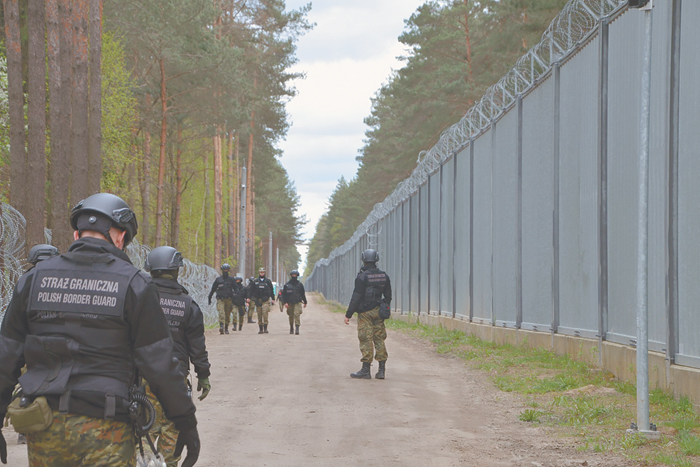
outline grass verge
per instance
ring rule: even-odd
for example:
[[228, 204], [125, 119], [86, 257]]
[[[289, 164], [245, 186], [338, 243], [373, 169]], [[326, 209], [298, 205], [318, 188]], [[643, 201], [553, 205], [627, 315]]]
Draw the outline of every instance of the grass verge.
[[533, 349], [484, 341], [460, 331], [450, 331], [440, 327], [409, 323], [399, 320], [387, 320], [387, 327], [428, 341], [435, 345], [438, 353], [453, 355], [462, 359], [469, 367], [488, 372], [494, 385], [502, 391], [518, 393], [523, 396], [527, 408], [519, 414], [519, 421], [556, 428], [558, 432], [575, 438], [580, 450], [617, 453], [646, 466], [668, 466], [685, 467], [700, 466], [700, 418], [689, 398], [678, 399], [658, 389], [650, 392], [650, 416], [662, 435], [659, 441], [649, 441], [637, 435], [625, 433], [627, 429], [636, 418], [636, 388], [633, 384], [616, 381], [613, 375], [584, 363], [541, 349]]

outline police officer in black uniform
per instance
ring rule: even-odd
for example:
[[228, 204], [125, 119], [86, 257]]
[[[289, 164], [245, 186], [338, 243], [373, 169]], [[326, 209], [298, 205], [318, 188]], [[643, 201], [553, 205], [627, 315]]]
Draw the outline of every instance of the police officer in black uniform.
[[[173, 336], [175, 355], [179, 362], [182, 373], [188, 377], [191, 360], [198, 380], [197, 390], [202, 392], [199, 401], [203, 400], [212, 388], [209, 381], [210, 367], [205, 341], [203, 315], [198, 305], [188, 293], [187, 289], [178, 282], [179, 268], [184, 265], [181, 253], [171, 246], [161, 246], [152, 250], [147, 257], [144, 269], [151, 274], [160, 294], [160, 304]], [[173, 455], [177, 433], [175, 426], [162, 416], [162, 410], [159, 403], [151, 397], [157, 408], [157, 422], [158, 448], [169, 465], [177, 466], [177, 460]]]
[[243, 284], [243, 278], [237, 275], [234, 279], [233, 294], [232, 303], [233, 301], [234, 313], [238, 312], [237, 313], [239, 318], [238, 327], [239, 331], [242, 330], [242, 326], [244, 318], [246, 315], [246, 307], [245, 307], [247, 296], [247, 290]]
[[388, 355], [384, 341], [387, 336], [384, 321], [379, 315], [380, 304], [390, 304], [392, 297], [390, 278], [386, 273], [375, 266], [379, 259], [378, 251], [371, 249], [367, 249], [361, 255], [363, 265], [355, 280], [354, 290], [344, 320], [345, 324], [349, 325], [353, 313], [358, 312], [358, 335], [362, 357], [362, 369], [350, 376], [354, 378], [371, 379], [371, 364], [374, 357], [379, 363], [379, 369], [375, 376], [378, 379], [385, 379], [385, 365]]
[[[233, 305], [232, 301], [233, 295], [234, 279], [229, 275], [230, 269], [230, 264], [224, 263], [221, 267], [222, 275], [216, 278], [211, 288], [208, 298], [208, 304], [211, 305], [212, 297], [216, 292], [217, 310], [219, 312], [220, 330], [220, 334], [229, 334], [228, 328], [230, 315], [233, 310]], [[236, 330], [234, 322], [233, 331]]]
[[307, 301], [303, 284], [298, 280], [299, 274], [299, 270], [291, 270], [290, 275], [291, 279], [283, 286], [281, 298], [284, 302], [284, 307], [287, 308], [287, 313], [289, 317], [290, 329], [290, 334], [294, 334], [299, 335], [300, 321], [300, 316], [302, 313], [302, 302], [304, 309], [307, 305]]
[[270, 309], [270, 305], [274, 305], [275, 296], [274, 293], [274, 287], [270, 279], [265, 276], [266, 272], [265, 268], [259, 268], [259, 276], [249, 283], [248, 290], [248, 303], [252, 300], [255, 305], [258, 316], [259, 331], [258, 334], [268, 333], [268, 317]]
[[[137, 232], [136, 215], [120, 197], [106, 193], [98, 193], [83, 200], [72, 209], [70, 218], [75, 240], [67, 253], [41, 262], [21, 277], [16, 286], [0, 330], [0, 420], [4, 417], [13, 389], [19, 378], [24, 397], [30, 400], [45, 397], [54, 419], [47, 429], [27, 434], [30, 464], [60, 466], [77, 465], [87, 457], [100, 466], [131, 466], [135, 456], [135, 438], [128, 411], [135, 370], [149, 382], [169, 418], [179, 430], [176, 453], [180, 454], [185, 445], [188, 452], [183, 466], [190, 467], [196, 463], [200, 447], [195, 410], [176, 359], [168, 325], [160, 308], [158, 290], [149, 277], [132, 265], [124, 250]], [[0, 453], [4, 459], [4, 441], [0, 432]], [[20, 370], [26, 362], [27, 370], [20, 378]]]

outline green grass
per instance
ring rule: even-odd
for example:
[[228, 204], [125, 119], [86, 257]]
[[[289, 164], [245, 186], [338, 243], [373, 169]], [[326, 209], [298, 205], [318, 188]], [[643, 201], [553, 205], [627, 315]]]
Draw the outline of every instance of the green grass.
[[[645, 465], [665, 465], [677, 467], [700, 466], [700, 418], [688, 398], [675, 399], [672, 395], [658, 389], [650, 391], [650, 413], [652, 421], [657, 424], [662, 435], [661, 441], [650, 441], [638, 435], [625, 433], [630, 423], [636, 419], [636, 388], [633, 383], [616, 381], [613, 375], [569, 356], [560, 356], [544, 349], [531, 349], [524, 346], [500, 345], [458, 331], [393, 319], [385, 321], [387, 328], [421, 338], [433, 344], [438, 353], [454, 355], [472, 368], [487, 372], [498, 389], [523, 395], [526, 399], [523, 404], [528, 407], [517, 416], [522, 422], [541, 423], [554, 428], [566, 435], [576, 438], [580, 450], [585, 451], [617, 453]], [[587, 355], [578, 355], [583, 360]]]

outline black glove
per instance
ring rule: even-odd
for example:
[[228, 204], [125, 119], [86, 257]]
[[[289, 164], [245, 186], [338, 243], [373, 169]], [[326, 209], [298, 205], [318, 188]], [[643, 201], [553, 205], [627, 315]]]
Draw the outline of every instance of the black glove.
[[211, 305], [212, 303], [211, 297], [209, 297], [208, 300], [208, 304]]
[[183, 430], [179, 431], [174, 454], [174, 457], [178, 458], [182, 453], [184, 447], [187, 446], [187, 455], [181, 467], [190, 467], [194, 466], [199, 456], [201, 444], [196, 426]]
[[[6, 442], [2, 434], [1, 430], [0, 429], [0, 460], [3, 464], [7, 464], [7, 447]], [[0, 420], [4, 420], [4, 416], [0, 419]]]

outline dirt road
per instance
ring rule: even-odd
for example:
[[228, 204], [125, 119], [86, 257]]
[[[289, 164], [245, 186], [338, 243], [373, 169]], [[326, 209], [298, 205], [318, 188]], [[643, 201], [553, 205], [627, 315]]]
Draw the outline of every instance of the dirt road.
[[[428, 345], [399, 333], [389, 332], [388, 345], [387, 380], [353, 380], [348, 375], [361, 367], [354, 319], [349, 327], [342, 323], [343, 316], [317, 305], [313, 297], [302, 315], [301, 335], [290, 335], [286, 313], [280, 313], [276, 306], [270, 317], [269, 334], [257, 335], [257, 324], [244, 324], [242, 331], [220, 336], [217, 331], [207, 331], [207, 345], [212, 365], [212, 392], [204, 402], [197, 401], [202, 450], [198, 466], [293, 466], [316, 467], [342, 466], [491, 467], [537, 466], [558, 467], [581, 466], [618, 467], [636, 465], [604, 454], [578, 452], [568, 440], [550, 437], [544, 428], [532, 426], [517, 419], [524, 408], [517, 397], [496, 390], [482, 373], [469, 370], [459, 360], [437, 354]], [[10, 466], [26, 465], [25, 447], [15, 445], [16, 435], [4, 429], [9, 442]]]

